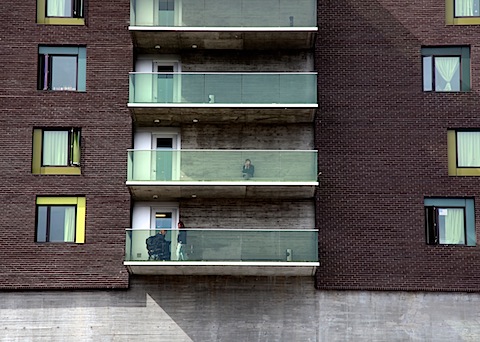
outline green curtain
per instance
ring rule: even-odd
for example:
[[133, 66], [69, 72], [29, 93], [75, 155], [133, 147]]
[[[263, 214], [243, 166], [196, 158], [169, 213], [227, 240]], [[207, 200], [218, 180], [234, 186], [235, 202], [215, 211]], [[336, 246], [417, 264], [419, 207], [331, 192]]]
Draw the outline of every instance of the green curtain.
[[67, 242], [75, 242], [75, 207], [65, 207], [64, 231], [64, 241]]
[[457, 132], [457, 158], [459, 167], [480, 167], [480, 132]]
[[68, 152], [69, 146], [68, 135], [68, 131], [44, 131], [43, 136], [43, 159], [42, 166], [68, 166]]
[[72, 138], [72, 163], [75, 165], [80, 165], [80, 132], [78, 131], [73, 131]]
[[439, 214], [444, 215], [445, 219], [445, 230], [444, 237], [440, 236], [440, 242], [443, 244], [465, 244], [465, 232], [464, 213], [464, 209], [460, 208], [456, 209], [449, 208], [447, 209], [440, 209], [444, 211]]
[[474, 0], [455, 0], [455, 16], [458, 17], [465, 17], [472, 16], [474, 15], [473, 10]]
[[[445, 80], [446, 84], [444, 89], [435, 89], [438, 91], [452, 91], [451, 83], [452, 79], [459, 67], [460, 61], [460, 57], [435, 57], [435, 68], [443, 79]], [[453, 89], [456, 90], [461, 90], [459, 89]], [[437, 86], [438, 82], [436, 85]]]

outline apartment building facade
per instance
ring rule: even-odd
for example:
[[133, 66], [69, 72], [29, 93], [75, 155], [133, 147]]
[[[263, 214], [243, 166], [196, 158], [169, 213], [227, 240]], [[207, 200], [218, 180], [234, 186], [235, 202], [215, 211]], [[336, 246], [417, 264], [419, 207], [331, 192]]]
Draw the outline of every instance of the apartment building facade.
[[[478, 261], [476, 192], [478, 119], [476, 113], [479, 78], [476, 54], [479, 26], [476, 0], [423, 1], [421, 10], [413, 1], [399, 4], [385, 0], [372, 3], [315, 1], [226, 1], [132, 0], [128, 3], [39, 0], [35, 3], [2, 3], [2, 57], [10, 62], [0, 66], [2, 108], [1, 145], [4, 153], [0, 242], [2, 257], [0, 284], [1, 289], [128, 288], [130, 277], [150, 275], [229, 276], [313, 276], [317, 289], [478, 291], [477, 266]], [[146, 241], [160, 232], [169, 249], [161, 259], [150, 250]], [[185, 231], [177, 229], [179, 220], [186, 225]], [[248, 163], [254, 172], [243, 170]]]
[[[230, 341], [413, 340], [463, 340], [479, 334], [475, 317], [478, 294], [424, 293], [414, 291], [479, 291], [478, 263], [478, 155], [480, 63], [477, 58], [480, 24], [477, 0], [372, 1], [198, 0], [62, 1], [0, 1], [0, 81], [0, 145], [2, 149], [0, 195], [0, 309], [3, 339], [83, 340], [153, 338], [160, 341]], [[149, 249], [148, 241], [159, 236], [168, 247], [160, 253]], [[8, 292], [22, 289], [59, 291]], [[129, 291], [98, 291], [123, 288]]]

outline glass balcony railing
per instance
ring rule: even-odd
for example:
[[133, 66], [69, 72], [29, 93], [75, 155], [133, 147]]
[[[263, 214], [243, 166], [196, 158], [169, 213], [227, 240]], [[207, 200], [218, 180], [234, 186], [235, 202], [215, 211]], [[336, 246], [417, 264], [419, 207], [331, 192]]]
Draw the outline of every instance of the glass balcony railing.
[[126, 229], [126, 242], [125, 261], [176, 261], [180, 262], [189, 261], [272, 262], [318, 262], [318, 231], [314, 229], [190, 229], [183, 230], [169, 229], [160, 230], [147, 229]]
[[262, 105], [269, 104], [310, 104], [317, 105], [317, 73], [304, 72], [306, 73], [130, 73], [130, 88], [129, 103], [166, 104], [256, 104]]
[[[317, 182], [317, 151], [311, 150], [306, 151], [302, 150], [128, 150], [128, 170], [127, 181], [198, 182], [208, 181], [219, 182], [236, 182], [246, 180], [256, 182]], [[247, 172], [243, 168], [248, 158], [252, 165]]]
[[131, 0], [131, 15], [130, 26], [163, 27], [316, 27], [317, 18], [316, 13], [317, 0], [161, 0]]

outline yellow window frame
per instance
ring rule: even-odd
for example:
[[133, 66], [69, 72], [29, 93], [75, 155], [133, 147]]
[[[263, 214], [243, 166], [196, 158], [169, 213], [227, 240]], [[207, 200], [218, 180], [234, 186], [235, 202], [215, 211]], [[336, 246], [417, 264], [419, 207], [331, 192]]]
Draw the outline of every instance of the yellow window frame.
[[81, 175], [81, 166], [66, 166], [46, 167], [42, 166], [41, 157], [42, 159], [42, 135], [43, 129], [33, 129], [33, 142], [32, 165], [32, 174], [58, 175]]
[[37, 0], [37, 24], [60, 25], [85, 25], [85, 18], [50, 18], [46, 16], [46, 0]]
[[446, 24], [449, 25], [480, 25], [480, 17], [466, 17], [456, 18], [454, 13], [455, 5], [455, 0], [445, 0], [445, 6]]
[[85, 243], [85, 228], [86, 206], [86, 197], [37, 197], [36, 202], [37, 205], [76, 205], [76, 226], [75, 243], [80, 244]]
[[456, 134], [456, 130], [447, 130], [447, 139], [448, 161], [448, 176], [480, 176], [480, 168], [457, 168], [457, 149]]

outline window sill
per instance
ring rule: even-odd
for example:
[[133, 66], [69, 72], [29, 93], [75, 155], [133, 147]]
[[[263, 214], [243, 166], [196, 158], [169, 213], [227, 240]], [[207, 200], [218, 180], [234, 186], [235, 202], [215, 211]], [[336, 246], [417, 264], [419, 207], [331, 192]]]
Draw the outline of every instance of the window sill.
[[446, 24], [449, 25], [480, 25], [480, 17], [469, 17], [455, 18], [451, 17], [453, 18], [448, 18]]
[[480, 176], [480, 168], [454, 168], [451, 170], [449, 170], [449, 176]]
[[81, 175], [81, 168], [79, 167], [41, 167], [40, 170], [35, 171], [31, 172], [36, 175]]
[[85, 26], [85, 19], [83, 18], [40, 18], [37, 22], [37, 24], [44, 25], [66, 25], [81, 26]]
[[472, 92], [472, 90], [470, 88], [469, 90], [451, 91], [423, 91], [424, 94], [460, 94], [467, 94]]
[[75, 92], [86, 92], [85, 90], [69, 89], [45, 89], [47, 90], [41, 89], [36, 89], [39, 90], [41, 92], [70, 92], [68, 93]]

